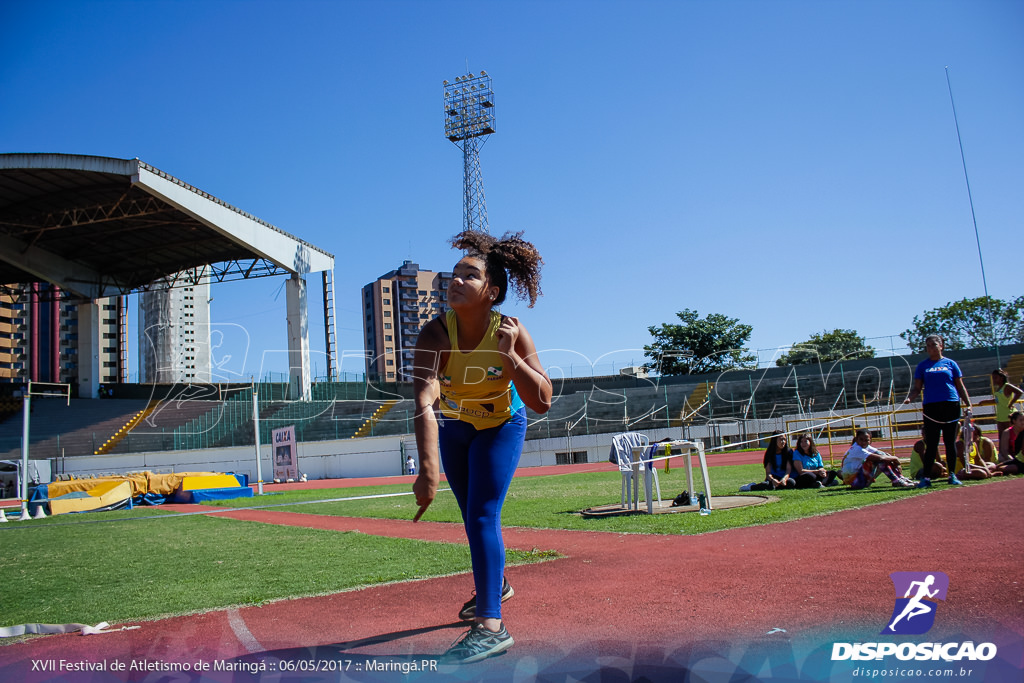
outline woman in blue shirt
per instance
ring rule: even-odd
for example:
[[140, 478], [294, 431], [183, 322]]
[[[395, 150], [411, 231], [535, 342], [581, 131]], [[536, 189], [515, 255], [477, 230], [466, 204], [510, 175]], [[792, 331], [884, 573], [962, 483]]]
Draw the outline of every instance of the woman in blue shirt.
[[766, 477], [764, 484], [759, 487], [751, 487], [751, 490], [757, 490], [787, 488], [796, 488], [795, 475], [792, 470], [793, 454], [787, 443], [787, 437], [782, 432], [776, 431], [771, 437], [763, 459]]
[[820, 454], [810, 434], [806, 433], [798, 436], [796, 441], [797, 445], [793, 452], [793, 470], [796, 474], [796, 488], [819, 488], [836, 485], [840, 483], [837, 479], [839, 472], [832, 470], [826, 470]]
[[[962, 485], [955, 475], [956, 451], [955, 445], [961, 413], [961, 399], [967, 407], [966, 415], [969, 419], [972, 415], [970, 397], [964, 385], [960, 368], [954, 361], [943, 356], [944, 340], [940, 335], [929, 335], [924, 342], [928, 358], [920, 362], [915, 369], [914, 386], [904, 403], [912, 403], [923, 393], [922, 405], [925, 452], [922, 462], [924, 474], [930, 473], [938, 454], [938, 442], [941, 435], [946, 449], [946, 459], [950, 485]], [[918, 483], [919, 488], [931, 486], [931, 480], [923, 474]]]

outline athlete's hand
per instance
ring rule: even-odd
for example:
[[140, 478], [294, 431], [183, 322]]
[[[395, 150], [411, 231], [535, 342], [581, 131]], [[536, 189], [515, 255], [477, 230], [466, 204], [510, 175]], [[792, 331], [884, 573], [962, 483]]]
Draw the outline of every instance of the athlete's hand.
[[497, 342], [499, 352], [507, 355], [513, 351], [520, 332], [519, 324], [517, 318], [509, 316], [503, 316], [501, 323], [496, 332]]
[[417, 522], [436, 497], [438, 482], [436, 478], [427, 475], [421, 472], [414, 483], [413, 490], [419, 508], [412, 522]]

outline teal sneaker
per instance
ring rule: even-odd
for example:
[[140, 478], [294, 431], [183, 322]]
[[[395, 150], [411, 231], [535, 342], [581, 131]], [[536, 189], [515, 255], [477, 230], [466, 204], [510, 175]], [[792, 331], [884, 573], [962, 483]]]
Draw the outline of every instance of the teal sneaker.
[[954, 486], [961, 486], [964, 484], [954, 475], [950, 475], [948, 479], [948, 484]]
[[475, 624], [465, 636], [450, 648], [443, 656], [441, 662], [448, 664], [469, 664], [502, 653], [513, 645], [514, 641], [503, 624], [498, 632], [493, 632], [484, 627], [483, 624]]

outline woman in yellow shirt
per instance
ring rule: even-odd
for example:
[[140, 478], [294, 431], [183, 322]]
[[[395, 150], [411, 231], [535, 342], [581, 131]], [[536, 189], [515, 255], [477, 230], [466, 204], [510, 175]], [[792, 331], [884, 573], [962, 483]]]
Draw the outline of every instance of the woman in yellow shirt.
[[517, 318], [502, 315], [493, 308], [504, 302], [509, 286], [532, 307], [540, 293], [541, 254], [518, 234], [506, 235], [500, 240], [480, 231], [464, 231], [452, 239], [452, 247], [468, 251], [455, 265], [447, 299], [450, 311], [426, 324], [418, 337], [414, 359], [415, 430], [421, 469], [413, 488], [419, 508], [417, 520], [435, 498], [439, 479], [439, 459], [443, 463], [445, 475], [461, 511], [472, 558], [476, 596], [464, 605], [459, 617], [475, 621], [469, 632], [445, 654], [446, 661], [470, 663], [505, 651], [514, 643], [501, 618], [501, 603], [514, 593], [504, 578], [505, 554], [501, 531], [501, 509], [522, 451], [527, 424], [525, 407], [542, 414], [551, 406], [552, 384], [539, 361], [531, 335]]
[[1010, 416], [1013, 411], [1014, 404], [1019, 400], [1024, 392], [1019, 388], [1009, 383], [1007, 373], [1000, 368], [991, 372], [991, 380], [993, 399], [980, 401], [982, 405], [991, 404], [995, 405], [997, 429], [997, 439], [1010, 425]]

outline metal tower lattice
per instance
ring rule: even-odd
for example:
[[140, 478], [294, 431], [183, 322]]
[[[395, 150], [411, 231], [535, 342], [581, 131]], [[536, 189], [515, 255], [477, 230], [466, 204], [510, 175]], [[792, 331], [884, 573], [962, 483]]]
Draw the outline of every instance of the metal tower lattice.
[[463, 151], [464, 171], [463, 228], [489, 232], [489, 228], [479, 155], [479, 151], [489, 135], [495, 132], [494, 99], [490, 77], [482, 70], [479, 75], [469, 74], [457, 77], [453, 83], [444, 80], [445, 136]]

